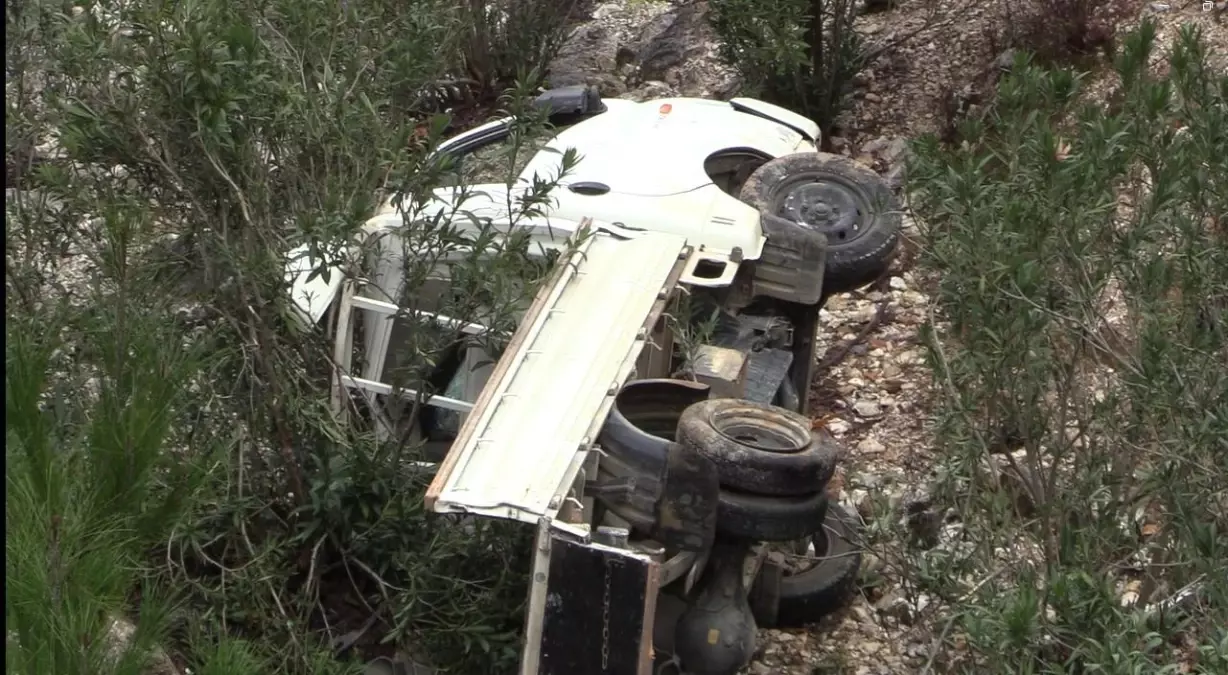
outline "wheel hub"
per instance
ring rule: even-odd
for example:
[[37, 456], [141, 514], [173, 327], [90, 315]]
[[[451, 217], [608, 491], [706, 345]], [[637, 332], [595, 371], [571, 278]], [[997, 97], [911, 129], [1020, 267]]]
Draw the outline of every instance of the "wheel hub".
[[735, 425], [722, 430], [728, 435], [736, 440], [760, 449], [775, 452], [797, 452], [796, 442], [782, 434], [775, 433], [771, 430], [760, 429], [749, 425]]
[[757, 409], [740, 409], [736, 408], [712, 415], [711, 421], [713, 428], [720, 434], [739, 443], [760, 451], [787, 454], [800, 452], [807, 447], [811, 439], [811, 430], [800, 422], [779, 412], [765, 413]]
[[824, 178], [809, 177], [789, 187], [781, 200], [777, 215], [811, 229], [825, 233], [833, 243], [856, 238], [860, 233], [859, 225], [862, 216], [861, 201], [851, 188], [841, 183]]

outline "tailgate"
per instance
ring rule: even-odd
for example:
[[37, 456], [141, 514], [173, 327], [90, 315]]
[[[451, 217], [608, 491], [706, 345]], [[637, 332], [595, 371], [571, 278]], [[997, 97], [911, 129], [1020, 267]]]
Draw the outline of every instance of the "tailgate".
[[669, 293], [682, 272], [689, 251], [682, 236], [649, 232], [627, 240], [596, 232], [580, 244], [537, 295], [466, 420], [426, 495], [427, 507], [442, 513], [468, 513], [535, 523], [544, 516], [553, 518], [568, 493], [621, 385], [627, 380]]

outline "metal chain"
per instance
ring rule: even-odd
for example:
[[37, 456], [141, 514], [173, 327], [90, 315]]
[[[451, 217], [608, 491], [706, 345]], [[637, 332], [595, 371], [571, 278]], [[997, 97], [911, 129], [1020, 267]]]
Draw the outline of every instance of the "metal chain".
[[610, 623], [611, 583], [613, 561], [608, 557], [605, 562], [605, 567], [602, 616], [602, 643], [601, 650], [602, 672], [606, 672], [608, 668], [609, 658]]

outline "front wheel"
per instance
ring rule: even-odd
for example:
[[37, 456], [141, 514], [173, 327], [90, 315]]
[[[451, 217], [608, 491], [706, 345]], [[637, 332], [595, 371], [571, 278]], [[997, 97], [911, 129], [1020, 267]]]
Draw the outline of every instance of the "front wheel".
[[845, 157], [824, 153], [799, 153], [780, 157], [768, 162], [753, 172], [740, 190], [739, 198], [765, 215], [782, 219], [806, 230], [817, 231], [825, 235], [828, 243], [826, 265], [823, 281], [825, 295], [854, 290], [881, 276], [887, 269], [900, 235], [901, 215], [898, 201], [884, 180], [873, 171]]

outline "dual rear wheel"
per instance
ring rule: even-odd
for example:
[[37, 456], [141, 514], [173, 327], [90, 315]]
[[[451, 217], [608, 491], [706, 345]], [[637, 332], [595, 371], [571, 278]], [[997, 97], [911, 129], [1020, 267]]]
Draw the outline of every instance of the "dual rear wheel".
[[858, 524], [855, 515], [838, 505], [829, 505], [826, 487], [833, 474], [841, 448], [828, 433], [812, 431], [808, 419], [787, 409], [735, 399], [711, 399], [688, 406], [677, 423], [676, 442], [695, 449], [715, 463], [721, 484], [716, 525], [718, 537], [773, 543], [772, 566], [751, 586], [749, 602], [760, 627], [797, 627], [812, 623], [841, 607], [854, 587], [862, 559], [855, 541]]

